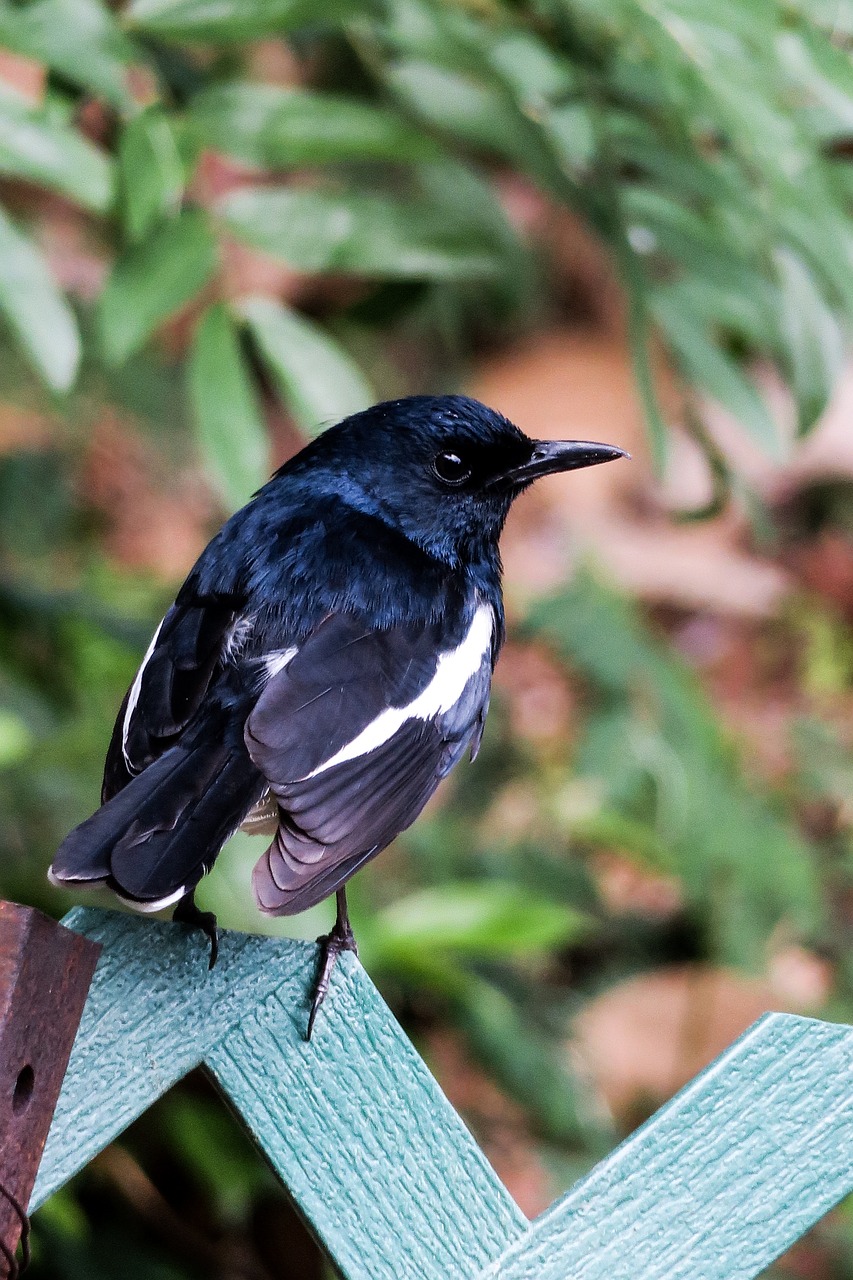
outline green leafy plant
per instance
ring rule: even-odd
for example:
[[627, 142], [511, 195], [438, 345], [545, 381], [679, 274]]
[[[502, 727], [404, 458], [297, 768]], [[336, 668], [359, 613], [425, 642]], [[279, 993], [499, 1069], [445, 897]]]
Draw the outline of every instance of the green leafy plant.
[[[725, 405], [764, 449], [781, 449], [780, 429], [749, 373], [753, 358], [771, 359], [792, 391], [801, 432], [813, 426], [832, 391], [853, 306], [853, 270], [846, 213], [852, 185], [846, 138], [853, 85], [844, 5], [820, 10], [763, 0], [709, 7], [690, 0], [537, 1], [523, 6], [477, 9], [422, 0], [316, 5], [306, 0], [247, 0], [213, 9], [199, 0], [139, 0], [117, 13], [94, 0], [6, 1], [0, 10], [0, 35], [9, 47], [46, 65], [54, 75], [44, 105], [35, 107], [6, 90], [0, 100], [0, 172], [57, 192], [92, 214], [116, 243], [116, 261], [97, 304], [99, 345], [104, 360], [122, 362], [177, 310], [191, 303], [202, 328], [206, 306], [226, 305], [241, 326], [245, 299], [217, 298], [216, 245], [230, 234], [305, 273], [349, 273], [365, 281], [404, 280], [438, 290], [464, 282], [512, 283], [521, 247], [499, 210], [491, 177], [507, 166], [580, 216], [605, 243], [626, 292], [634, 363], [658, 462], [663, 466], [668, 440], [651, 373], [650, 344], [661, 339], [693, 404], [697, 388]], [[82, 347], [74, 319], [26, 231], [4, 224], [0, 258], [0, 307], [41, 377], [52, 390], [66, 391], [74, 380]], [[240, 56], [254, 39], [304, 30], [304, 88], [252, 83], [240, 68]], [[270, 358], [271, 328], [248, 324], [246, 344], [259, 344], [277, 371], [276, 388], [303, 419], [316, 408], [296, 390], [317, 357], [317, 344], [280, 340]], [[211, 200], [193, 178], [205, 147], [235, 158], [258, 176]], [[195, 394], [202, 443], [216, 474], [228, 469], [231, 449]], [[109, 123], [110, 149], [87, 137], [77, 110], [82, 96], [96, 99]], [[231, 431], [254, 454], [258, 420], [249, 395], [237, 396]], [[350, 60], [358, 93], [329, 88], [323, 59], [334, 52]], [[327, 329], [328, 379], [352, 387], [351, 367]], [[467, 185], [465, 199], [450, 209], [451, 163]], [[48, 319], [63, 341], [45, 342]], [[254, 378], [251, 360], [240, 379], [248, 386]]]

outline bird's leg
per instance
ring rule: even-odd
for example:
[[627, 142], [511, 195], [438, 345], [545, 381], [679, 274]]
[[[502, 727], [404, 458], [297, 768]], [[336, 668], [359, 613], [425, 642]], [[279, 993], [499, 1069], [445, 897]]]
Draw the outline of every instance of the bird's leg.
[[337, 910], [335, 923], [329, 934], [320, 936], [316, 941], [321, 944], [321, 959], [316, 981], [306, 1036], [306, 1040], [310, 1040], [317, 1014], [328, 992], [332, 972], [339, 955], [345, 951], [352, 951], [357, 957], [358, 949], [349, 919], [345, 888], [340, 888], [336, 893]]
[[202, 912], [195, 903], [194, 890], [192, 890], [179, 901], [173, 913], [173, 920], [201, 930], [209, 940], [210, 948], [209, 970], [213, 969], [218, 959], [219, 947], [219, 933], [216, 915], [212, 912]]

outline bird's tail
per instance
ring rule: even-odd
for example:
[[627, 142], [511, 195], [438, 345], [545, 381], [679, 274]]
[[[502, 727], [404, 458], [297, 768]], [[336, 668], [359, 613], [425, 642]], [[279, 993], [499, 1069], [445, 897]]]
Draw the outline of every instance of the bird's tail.
[[221, 848], [265, 789], [265, 784], [242, 744], [213, 741], [171, 747], [88, 819], [70, 833], [59, 848], [49, 874], [54, 883], [64, 886], [104, 883], [138, 909], [150, 912], [173, 904], [192, 890], [213, 864]]

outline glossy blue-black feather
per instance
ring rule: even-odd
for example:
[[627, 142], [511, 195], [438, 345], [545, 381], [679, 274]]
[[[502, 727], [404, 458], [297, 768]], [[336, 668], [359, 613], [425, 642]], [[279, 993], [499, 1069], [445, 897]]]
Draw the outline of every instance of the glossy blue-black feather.
[[[270, 790], [279, 803], [279, 830], [256, 875], [256, 889], [266, 910], [297, 911], [329, 893], [414, 819], [442, 777], [468, 747], [475, 752], [483, 729], [492, 667], [504, 635], [498, 538], [515, 489], [495, 482], [529, 460], [534, 444], [506, 419], [466, 397], [416, 397], [377, 406], [325, 432], [288, 463], [213, 538], [187, 577], [120, 711], [106, 760], [102, 808], [62, 844], [51, 871], [60, 882], [104, 881], [125, 897], [149, 907], [191, 890], [251, 808]], [[478, 607], [489, 610], [490, 637], [451, 704], [406, 719], [372, 748], [314, 774], [388, 709], [412, 704], [434, 679], [440, 656], [459, 647]], [[466, 477], [460, 485], [443, 483], [436, 457], [462, 458]]]

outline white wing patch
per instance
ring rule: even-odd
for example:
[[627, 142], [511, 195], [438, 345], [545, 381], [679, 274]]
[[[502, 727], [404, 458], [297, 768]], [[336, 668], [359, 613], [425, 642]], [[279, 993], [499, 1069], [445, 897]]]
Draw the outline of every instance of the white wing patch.
[[[182, 886], [160, 900], [152, 901], [141, 901], [125, 896], [116, 887], [112, 890], [120, 900], [138, 912], [146, 914], [153, 913], [167, 908], [179, 902], [188, 892], [188, 886]], [[84, 875], [73, 876], [68, 874], [60, 880], [50, 868], [47, 874], [49, 881], [57, 887], [67, 889], [69, 885], [76, 883], [82, 883], [93, 887], [98, 884], [103, 884], [103, 881], [94, 882]]]
[[162, 899], [154, 901], [143, 901], [126, 897], [117, 889], [112, 890], [120, 900], [137, 912], [144, 914], [150, 914], [171, 907], [180, 901], [188, 891], [187, 886], [183, 886]]
[[294, 646], [284, 650], [269, 652], [262, 660], [267, 681], [283, 670], [298, 652], [298, 647]]
[[337, 765], [373, 751], [391, 738], [406, 721], [414, 718], [428, 720], [451, 708], [461, 696], [469, 679], [480, 669], [484, 658], [491, 646], [494, 622], [492, 608], [482, 604], [474, 615], [467, 634], [458, 647], [441, 654], [432, 680], [416, 699], [404, 707], [386, 709], [349, 743], [307, 775], [306, 781]]
[[122, 728], [122, 753], [128, 769], [133, 775], [137, 772], [127, 754], [126, 746], [131, 720], [138, 701], [144, 672], [156, 646], [165, 619], [163, 619], [158, 626], [137, 672], [130, 690]]
[[223, 658], [227, 661], [234, 661], [239, 654], [251, 634], [255, 619], [254, 615], [237, 618], [228, 631], [225, 638], [223, 649]]

